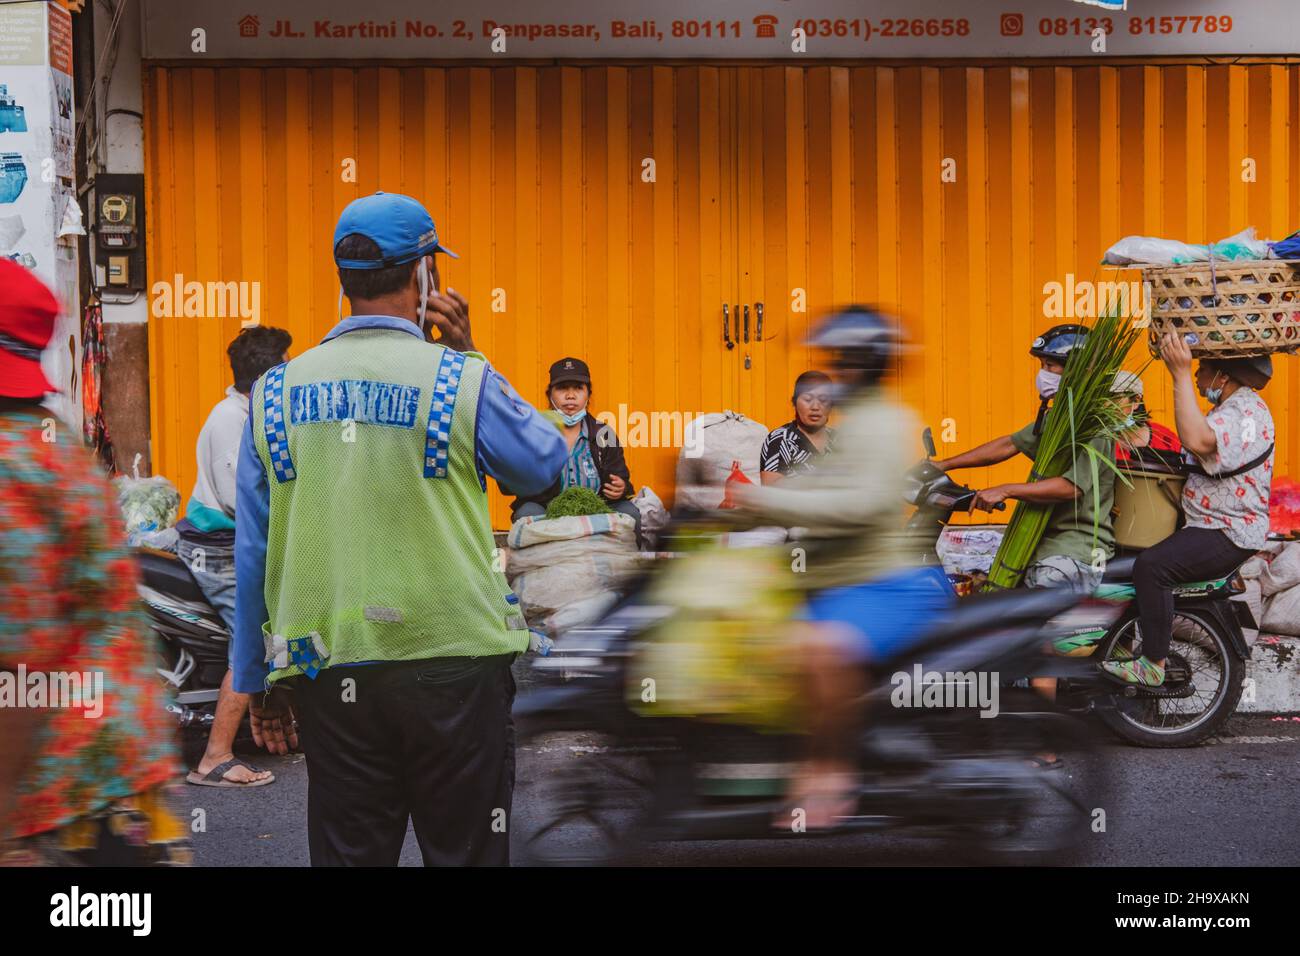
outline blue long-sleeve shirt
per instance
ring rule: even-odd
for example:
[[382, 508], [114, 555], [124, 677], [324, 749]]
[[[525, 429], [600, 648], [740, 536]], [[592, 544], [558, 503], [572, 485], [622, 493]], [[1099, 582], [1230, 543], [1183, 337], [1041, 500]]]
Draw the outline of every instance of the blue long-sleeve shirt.
[[[250, 413], [242, 438], [237, 469], [235, 562], [236, 580], [236, 603], [233, 664], [233, 690], [242, 693], [262, 692], [268, 672], [261, 629], [268, 616], [265, 598], [265, 575], [270, 506], [270, 486], [253, 438], [253, 417]], [[482, 485], [487, 475], [519, 493], [536, 494], [550, 486], [563, 468], [567, 455], [566, 443], [557, 429], [519, 396], [505, 378], [488, 365], [480, 388], [475, 439], [475, 460]], [[402, 331], [422, 340], [422, 333], [411, 321], [391, 316], [353, 316], [336, 324], [321, 344], [353, 330], [382, 328]]]

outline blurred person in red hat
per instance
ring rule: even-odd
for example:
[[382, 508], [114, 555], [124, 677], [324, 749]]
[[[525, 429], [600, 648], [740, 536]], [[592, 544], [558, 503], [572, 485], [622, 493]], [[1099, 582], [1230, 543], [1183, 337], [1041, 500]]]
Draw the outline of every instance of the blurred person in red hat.
[[168, 809], [163, 787], [178, 770], [178, 757], [136, 592], [136, 574], [113, 489], [76, 434], [61, 429], [40, 403], [54, 388], [40, 368], [41, 353], [49, 343], [60, 307], [53, 293], [27, 269], [0, 258], [0, 608], [0, 822], [0, 865], [134, 865], [187, 863], [189, 851], [185, 830]]
[[44, 374], [40, 364], [41, 354], [52, 337], [59, 306], [54, 294], [29, 270], [7, 259], [0, 258], [0, 397], [16, 399], [34, 399], [38, 402], [48, 393], [57, 391]]

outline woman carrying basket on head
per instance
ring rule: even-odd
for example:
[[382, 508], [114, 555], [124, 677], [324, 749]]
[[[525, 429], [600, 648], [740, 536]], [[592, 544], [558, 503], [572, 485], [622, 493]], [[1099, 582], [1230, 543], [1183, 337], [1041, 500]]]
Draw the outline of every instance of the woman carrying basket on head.
[[[1173, 585], [1228, 575], [1265, 545], [1269, 527], [1269, 502], [1276, 434], [1270, 410], [1258, 393], [1272, 378], [1271, 358], [1202, 359], [1193, 377], [1191, 351], [1181, 334], [1167, 333], [1160, 340], [1161, 356], [1173, 377], [1177, 433], [1191, 465], [1183, 497], [1184, 527], [1140, 554], [1135, 564], [1134, 579], [1142, 640], [1141, 657], [1104, 662], [1103, 668], [1114, 677], [1129, 683], [1153, 686], [1163, 685], [1173, 619]], [[1203, 416], [1196, 399], [1198, 392], [1215, 406]]]

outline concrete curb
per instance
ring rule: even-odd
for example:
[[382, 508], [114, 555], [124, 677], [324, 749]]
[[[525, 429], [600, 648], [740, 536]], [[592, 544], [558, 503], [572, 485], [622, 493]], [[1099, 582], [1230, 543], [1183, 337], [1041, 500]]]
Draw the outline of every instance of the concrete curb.
[[1300, 714], [1300, 637], [1261, 634], [1252, 647], [1252, 657], [1247, 663], [1246, 682], [1241, 701], [1237, 709], [1238, 713], [1259, 713]]

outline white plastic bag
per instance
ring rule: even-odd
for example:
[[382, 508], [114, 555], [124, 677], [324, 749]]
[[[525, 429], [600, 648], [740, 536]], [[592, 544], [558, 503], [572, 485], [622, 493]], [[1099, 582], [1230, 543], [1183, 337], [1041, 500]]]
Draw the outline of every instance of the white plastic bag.
[[1257, 260], [1267, 258], [1270, 251], [1270, 243], [1256, 238], [1256, 229], [1252, 226], [1234, 235], [1213, 244], [1210, 248], [1215, 258], [1219, 260], [1230, 261]]
[[1208, 246], [1146, 236], [1127, 236], [1111, 246], [1103, 256], [1103, 263], [1113, 265], [1170, 265], [1209, 261], [1212, 255], [1217, 261], [1247, 261], [1269, 258], [1270, 245], [1267, 241], [1256, 239], [1256, 229], [1252, 226]]
[[118, 503], [123, 515], [129, 544], [135, 545], [137, 536], [143, 533], [157, 531], [172, 527], [177, 522], [180, 506], [180, 496], [174, 484], [163, 476], [141, 477], [121, 477], [115, 479], [118, 495]]
[[648, 486], [642, 486], [633, 500], [641, 515], [641, 532], [647, 548], [653, 548], [661, 531], [669, 524], [670, 514], [656, 493]]
[[947, 573], [969, 573], [974, 571], [989, 572], [1005, 532], [1005, 527], [954, 527], [945, 528], [936, 545], [936, 552]]
[[684, 430], [683, 450], [677, 464], [675, 509], [714, 510], [721, 504], [724, 496], [724, 484], [731, 471], [733, 462], [738, 461], [744, 474], [755, 484], [760, 483], [759, 456], [769, 430], [762, 424], [728, 410], [721, 413], [712, 413], [696, 417]]
[[1134, 235], [1125, 237], [1114, 244], [1104, 254], [1103, 263], [1122, 266], [1131, 264], [1154, 265], [1166, 265], [1209, 260], [1209, 250], [1204, 246], [1187, 244], [1181, 241]]

